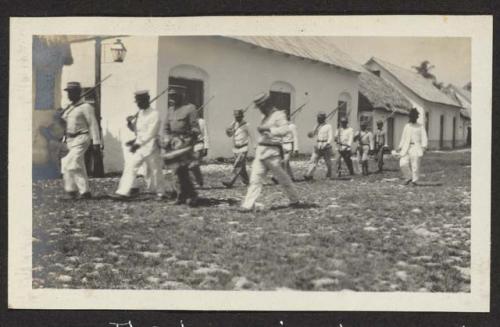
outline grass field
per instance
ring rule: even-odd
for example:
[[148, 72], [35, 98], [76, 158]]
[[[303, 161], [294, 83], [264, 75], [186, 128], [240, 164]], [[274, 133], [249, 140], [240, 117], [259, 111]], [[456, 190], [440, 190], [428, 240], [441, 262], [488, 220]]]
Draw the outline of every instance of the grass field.
[[[424, 187], [402, 186], [396, 160], [387, 160], [386, 167], [389, 171], [364, 177], [356, 176], [351, 181], [325, 180], [323, 167], [316, 172], [316, 181], [295, 183], [303, 200], [315, 204], [309, 208], [293, 210], [286, 207], [287, 202], [279, 187], [269, 182], [260, 200], [268, 210], [256, 213], [240, 213], [236, 210], [246, 190], [239, 181], [232, 190], [222, 188], [220, 182], [228, 177], [230, 166], [213, 164], [202, 167], [207, 186], [199, 192], [204, 199], [200, 207], [175, 206], [169, 202], [157, 202], [152, 195], [145, 194], [131, 202], [114, 202], [105, 196], [117, 188], [118, 178], [92, 179], [91, 185], [95, 198], [87, 201], [62, 202], [58, 198], [63, 195], [61, 180], [33, 182], [33, 288], [159, 289], [282, 290], [287, 289], [312, 290], [470, 292], [470, 151], [459, 152], [427, 153], [423, 161], [423, 180], [444, 182], [442, 186]], [[305, 170], [305, 161], [296, 161], [291, 164], [299, 177]]]

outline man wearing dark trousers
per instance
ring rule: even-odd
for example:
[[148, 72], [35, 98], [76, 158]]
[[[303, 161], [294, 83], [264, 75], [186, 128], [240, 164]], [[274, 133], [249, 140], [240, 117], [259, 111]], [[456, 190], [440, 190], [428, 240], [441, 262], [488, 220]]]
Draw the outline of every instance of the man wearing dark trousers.
[[347, 117], [342, 117], [340, 120], [340, 126], [337, 130], [335, 140], [337, 144], [340, 157], [338, 159], [338, 163], [340, 166], [340, 160], [343, 159], [347, 166], [350, 175], [354, 175], [353, 165], [351, 158], [351, 150], [353, 141], [354, 133], [352, 128], [347, 126], [348, 122]]
[[377, 129], [374, 136], [375, 146], [375, 160], [377, 161], [378, 167], [378, 173], [381, 173], [383, 170], [384, 161], [383, 160], [384, 150], [387, 146], [386, 141], [386, 135], [384, 130], [383, 129], [384, 122], [382, 120], [378, 120], [380, 121], [377, 121]]
[[192, 104], [186, 102], [186, 87], [178, 85], [170, 85], [168, 93], [169, 97], [168, 102], [168, 109], [161, 119], [160, 132], [160, 143], [165, 152], [178, 153], [169, 163], [173, 166], [178, 180], [178, 192], [176, 204], [187, 204], [191, 206], [196, 206], [197, 202], [197, 195], [189, 173], [189, 165], [193, 159], [193, 146], [199, 136], [200, 132], [196, 107]]
[[222, 184], [228, 188], [231, 188], [239, 176], [245, 185], [249, 185], [249, 177], [247, 173], [246, 164], [247, 157], [250, 139], [249, 124], [244, 119], [244, 110], [239, 109], [234, 111], [234, 120], [226, 130], [226, 135], [232, 138], [233, 144], [233, 151], [235, 158], [233, 166], [233, 175], [230, 181], [223, 181]]

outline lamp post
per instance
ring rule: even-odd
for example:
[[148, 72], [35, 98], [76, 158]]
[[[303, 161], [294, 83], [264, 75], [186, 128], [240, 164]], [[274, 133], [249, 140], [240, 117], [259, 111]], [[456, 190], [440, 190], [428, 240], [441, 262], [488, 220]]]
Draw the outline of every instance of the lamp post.
[[118, 39], [112, 44], [111, 49], [113, 60], [115, 62], [123, 62], [125, 58], [127, 51], [127, 50], [124, 45], [121, 41], [121, 39]]
[[[101, 85], [98, 84], [101, 80], [102, 46], [102, 41], [103, 39], [100, 35], [95, 38], [95, 85], [99, 85], [97, 86], [94, 92], [95, 98], [95, 112], [96, 118], [98, 122], [100, 134], [102, 137], [101, 118]], [[120, 63], [124, 61], [127, 51], [120, 39], [118, 39], [111, 45], [111, 52], [114, 62]], [[104, 169], [103, 162], [102, 153], [93, 153], [92, 158], [93, 164], [91, 168], [94, 177], [104, 177]]]

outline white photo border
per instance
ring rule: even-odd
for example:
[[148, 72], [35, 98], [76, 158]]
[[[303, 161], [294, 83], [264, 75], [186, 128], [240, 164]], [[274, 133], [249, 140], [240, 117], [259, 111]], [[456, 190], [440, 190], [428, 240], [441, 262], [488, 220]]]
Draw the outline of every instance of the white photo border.
[[[209, 310], [366, 311], [411, 311], [490, 312], [491, 139], [493, 16], [434, 16], [250, 16], [160, 18], [102, 17], [70, 17], [10, 18], [9, 140], [8, 229], [8, 307], [18, 309], [106, 309], [129, 310]], [[471, 37], [471, 66], [472, 96], [474, 105], [472, 120], [477, 127], [472, 129], [471, 180], [471, 293], [348, 292], [264, 291], [212, 291], [32, 289], [32, 137], [32, 99], [27, 90], [32, 90], [32, 35], [94, 35], [283, 35], [304, 36], [345, 36], [452, 37]]]

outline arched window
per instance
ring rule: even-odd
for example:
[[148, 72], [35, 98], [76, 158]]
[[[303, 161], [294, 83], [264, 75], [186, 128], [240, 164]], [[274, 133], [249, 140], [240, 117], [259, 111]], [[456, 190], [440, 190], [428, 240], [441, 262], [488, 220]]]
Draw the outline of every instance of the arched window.
[[[187, 102], [191, 103], [198, 107], [202, 106], [205, 102], [208, 94], [208, 74], [201, 68], [191, 65], [179, 65], [172, 68], [169, 73], [169, 85], [182, 85], [187, 88], [186, 97]], [[199, 113], [202, 118], [203, 116], [203, 109]]]
[[342, 92], [339, 96], [339, 97], [337, 105], [339, 109], [338, 110], [337, 118], [338, 120], [338, 125], [340, 125], [340, 120], [343, 116], [349, 119], [351, 108], [352, 99], [350, 94], [346, 92]]
[[286, 82], [282, 81], [276, 81], [271, 85], [270, 89], [270, 93], [271, 99], [275, 107], [286, 112], [288, 117], [294, 103], [294, 99], [295, 91], [294, 87], [290, 84]]

